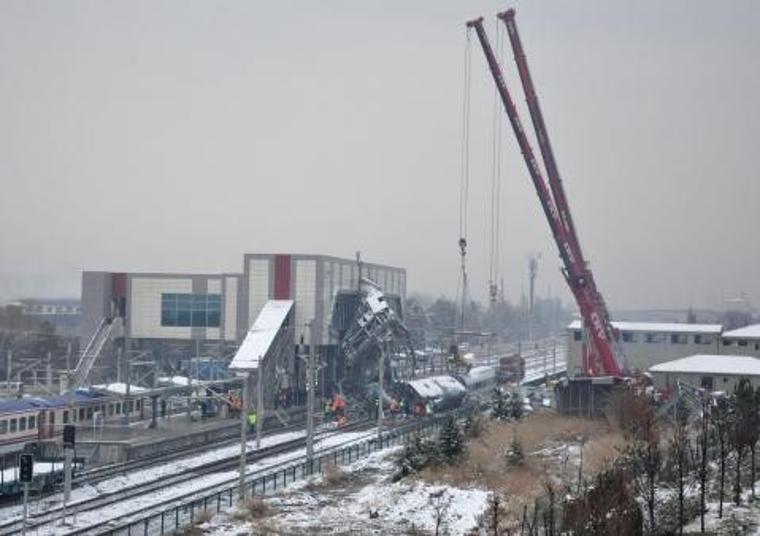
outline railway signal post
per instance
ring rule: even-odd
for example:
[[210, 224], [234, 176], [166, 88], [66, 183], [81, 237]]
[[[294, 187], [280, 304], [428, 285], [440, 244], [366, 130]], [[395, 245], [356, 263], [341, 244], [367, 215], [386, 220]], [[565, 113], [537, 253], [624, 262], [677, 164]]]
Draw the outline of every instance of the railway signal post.
[[28, 501], [29, 483], [31, 483], [33, 478], [33, 456], [30, 454], [21, 454], [19, 461], [19, 480], [23, 485], [23, 514], [22, 535], [26, 535], [26, 527], [28, 512]]

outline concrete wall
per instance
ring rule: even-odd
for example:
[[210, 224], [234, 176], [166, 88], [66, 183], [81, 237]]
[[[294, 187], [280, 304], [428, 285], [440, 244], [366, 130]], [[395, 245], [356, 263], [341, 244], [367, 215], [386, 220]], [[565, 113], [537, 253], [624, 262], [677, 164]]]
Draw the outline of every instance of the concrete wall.
[[82, 277], [81, 304], [82, 310], [80, 328], [80, 348], [84, 348], [103, 319], [111, 314], [111, 293], [112, 285], [111, 272], [83, 272]]

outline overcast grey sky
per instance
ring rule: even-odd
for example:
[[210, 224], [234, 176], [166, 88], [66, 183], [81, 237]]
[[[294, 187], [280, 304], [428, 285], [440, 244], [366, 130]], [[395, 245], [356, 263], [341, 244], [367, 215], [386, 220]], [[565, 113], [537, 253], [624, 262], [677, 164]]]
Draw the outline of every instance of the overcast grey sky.
[[[0, 0], [0, 298], [79, 294], [80, 270], [239, 272], [244, 251], [311, 252], [351, 257], [360, 248], [366, 259], [407, 267], [410, 290], [453, 295], [457, 284], [460, 115], [466, 19], [483, 14], [493, 39], [493, 15], [510, 4], [493, 1], [106, 1]], [[518, 21], [583, 246], [611, 308], [713, 306], [741, 292], [760, 304], [759, 177], [756, 161], [760, 127], [760, 2], [635, 2], [602, 0], [593, 2], [517, 2]], [[510, 130], [505, 128], [502, 200], [502, 274], [509, 297], [525, 286], [527, 253], [543, 252], [539, 287], [570, 299], [558, 274], [556, 250]], [[472, 113], [470, 227], [470, 274], [472, 290], [483, 297], [487, 283], [487, 234], [493, 85], [476, 39], [472, 49]], [[521, 105], [524, 100], [509, 52], [506, 78]]]

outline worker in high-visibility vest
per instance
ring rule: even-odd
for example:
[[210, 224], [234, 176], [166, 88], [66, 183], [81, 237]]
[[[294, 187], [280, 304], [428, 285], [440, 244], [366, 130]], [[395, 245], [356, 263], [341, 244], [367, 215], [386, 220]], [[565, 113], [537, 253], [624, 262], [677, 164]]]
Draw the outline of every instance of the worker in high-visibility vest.
[[254, 429], [257, 423], [257, 414], [254, 412], [248, 413], [247, 420], [248, 425], [250, 430]]

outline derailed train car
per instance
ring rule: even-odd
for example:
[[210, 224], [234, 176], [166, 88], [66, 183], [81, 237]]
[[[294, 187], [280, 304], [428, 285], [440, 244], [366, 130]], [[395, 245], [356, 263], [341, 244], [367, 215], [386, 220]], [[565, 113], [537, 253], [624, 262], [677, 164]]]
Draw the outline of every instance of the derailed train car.
[[396, 387], [397, 394], [407, 409], [414, 414], [419, 415], [450, 410], [461, 406], [467, 397], [479, 392], [485, 392], [497, 386], [497, 375], [494, 367], [483, 366], [481, 367], [474, 367], [464, 374], [458, 375], [442, 375], [399, 382]]

